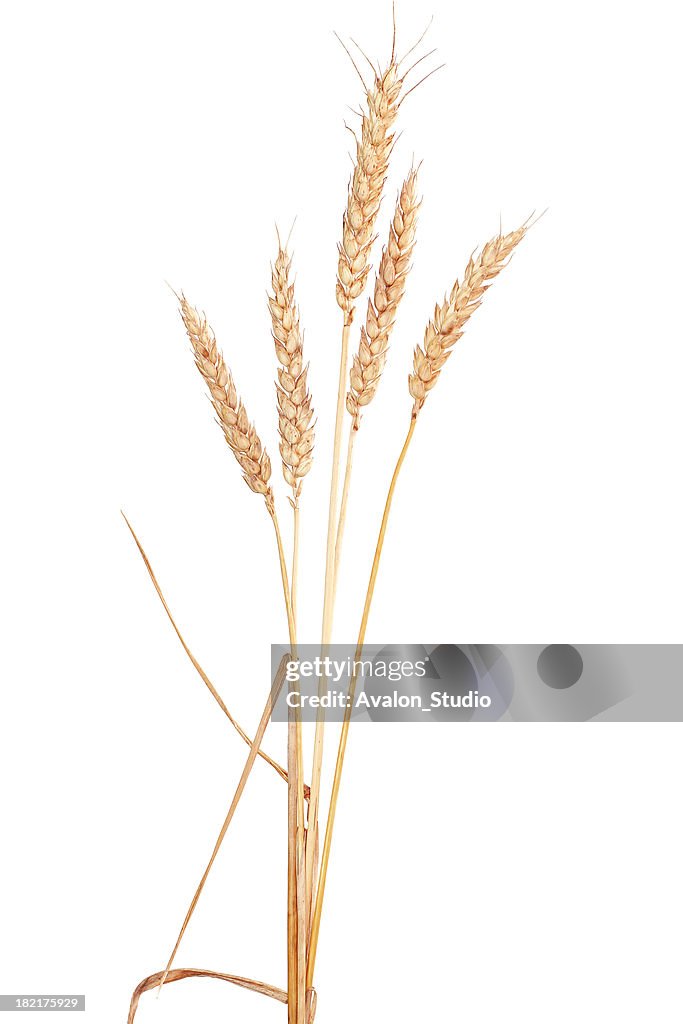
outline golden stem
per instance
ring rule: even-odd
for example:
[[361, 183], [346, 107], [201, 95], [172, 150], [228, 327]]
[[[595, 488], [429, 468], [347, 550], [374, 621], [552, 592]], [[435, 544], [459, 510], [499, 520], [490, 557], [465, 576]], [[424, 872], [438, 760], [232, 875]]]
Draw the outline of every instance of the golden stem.
[[333, 589], [335, 536], [338, 498], [339, 470], [347, 380], [348, 347], [351, 324], [345, 321], [343, 327], [341, 345], [336, 413], [328, 515], [325, 580], [322, 630], [324, 643], [329, 641], [333, 615]]
[[[330, 643], [334, 609], [335, 541], [339, 477], [339, 470], [347, 380], [348, 350], [351, 325], [345, 316], [342, 332], [339, 371], [328, 516], [322, 632], [322, 650]], [[314, 872], [315, 852], [318, 834], [318, 819], [323, 753], [325, 710], [319, 707], [316, 718], [308, 816], [308, 837], [306, 855], [306, 881], [311, 901], [315, 883]], [[323, 690], [323, 682], [321, 678], [319, 689]]]
[[276, 539], [279, 563], [288, 624], [288, 628], [290, 645], [292, 649], [291, 653], [292, 657], [296, 657], [296, 625], [292, 605], [291, 594], [284, 549], [279, 523], [274, 507], [267, 506], [273, 523]]
[[[305, 989], [305, 934], [306, 896], [304, 862], [305, 851], [303, 770], [302, 761], [302, 732], [300, 714], [290, 709], [288, 719], [288, 873], [287, 926], [288, 1004], [288, 1024], [304, 1024], [306, 1004]], [[296, 625], [283, 545], [277, 517], [275, 510], [269, 507], [276, 535], [283, 590], [287, 612], [291, 657], [297, 657]]]
[[333, 605], [336, 600], [339, 567], [345, 527], [348, 500], [353, 462], [353, 449], [358, 427], [352, 425], [349, 433], [345, 471], [336, 536], [333, 585]]
[[297, 604], [298, 582], [300, 522], [298, 499], [294, 499], [293, 510], [293, 541], [292, 560], [291, 583], [291, 604], [295, 627], [297, 622]]
[[[334, 773], [331, 796], [321, 859], [319, 880], [314, 903], [309, 950], [307, 974], [307, 986], [312, 987], [326, 881], [338, 799], [351, 715], [356, 685], [356, 672], [354, 671], [348, 691], [348, 701], [340, 736]], [[361, 660], [369, 614], [371, 606], [392, 502], [397, 481], [416, 426], [416, 416], [413, 414], [408, 432], [395, 467], [387, 495], [367, 589], [357, 642], [355, 661]]]

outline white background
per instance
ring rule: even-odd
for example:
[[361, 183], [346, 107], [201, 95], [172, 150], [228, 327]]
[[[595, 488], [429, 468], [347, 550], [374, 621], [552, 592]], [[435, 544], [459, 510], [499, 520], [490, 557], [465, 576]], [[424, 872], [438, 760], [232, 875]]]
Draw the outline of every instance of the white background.
[[[361, 98], [359, 81], [331, 30], [356, 37], [374, 58], [388, 55], [391, 13], [387, 3], [63, 2], [4, 2], [0, 52], [3, 102], [2, 230], [2, 627], [0, 992], [87, 992], [89, 1021], [123, 1022], [131, 990], [141, 977], [162, 967], [210, 849], [246, 753], [182, 654], [118, 512], [123, 506], [139, 533], [188, 639], [237, 716], [253, 730], [264, 700], [268, 644], [285, 636], [270, 522], [243, 482], [212, 420], [165, 278], [207, 311], [249, 407], [274, 456], [273, 354], [265, 300], [276, 218], [286, 231], [294, 217], [297, 283], [319, 424], [315, 466], [304, 488], [301, 638], [317, 639], [339, 325], [334, 296], [335, 252], [350, 166], [344, 119]], [[409, 414], [406, 373], [427, 317], [477, 244], [548, 207], [477, 314], [424, 411], [397, 495], [367, 638], [372, 641], [681, 642], [680, 330], [680, 56], [673, 3], [433, 2], [434, 23], [422, 49], [440, 48], [421, 68], [448, 63], [404, 104], [380, 232], [410, 159], [422, 160], [419, 244], [384, 380], [359, 437], [336, 636], [353, 641], [383, 497]], [[461, 727], [357, 728], [351, 738], [319, 954], [319, 1020], [588, 1022], [680, 1021], [680, 731], [678, 726]], [[259, 763], [177, 961], [285, 983], [285, 785]], [[284, 1020], [284, 1007], [250, 993], [202, 981], [184, 982], [142, 1002], [140, 1023]], [[399, 3], [399, 49], [412, 45], [430, 14], [414, 0]], [[275, 726], [266, 746], [284, 759], [283, 727]], [[276, 473], [283, 520], [287, 521], [284, 486]]]

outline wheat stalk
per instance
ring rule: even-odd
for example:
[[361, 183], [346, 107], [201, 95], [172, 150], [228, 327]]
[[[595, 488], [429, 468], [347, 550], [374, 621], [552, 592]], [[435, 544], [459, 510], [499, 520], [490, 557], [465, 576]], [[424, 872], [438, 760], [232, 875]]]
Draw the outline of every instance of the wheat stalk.
[[[336, 298], [343, 315], [328, 513], [322, 628], [322, 649], [330, 643], [334, 605], [334, 571], [340, 459], [350, 330], [357, 300], [362, 293], [370, 270], [370, 254], [394, 137], [392, 131], [396, 119], [405, 76], [400, 76], [393, 46], [390, 61], [385, 71], [373, 72], [373, 81], [369, 89], [360, 75], [365, 91], [366, 108], [361, 114], [360, 134], [356, 137], [356, 153], [342, 225], [342, 237], [338, 247]], [[316, 722], [308, 815], [308, 845], [306, 863], [307, 886], [312, 898], [313, 887], [314, 855], [318, 840], [318, 815], [323, 754], [324, 712], [320, 709]]]
[[[232, 376], [217, 346], [214, 334], [204, 317], [180, 294], [179, 299], [181, 316], [193, 349], [197, 368], [207, 384], [219, 426], [241, 469], [244, 479], [252, 491], [263, 495], [274, 528], [292, 656], [296, 656], [296, 627], [292, 608], [290, 587], [282, 539], [272, 491], [270, 485], [271, 463], [238, 395]], [[173, 965], [174, 959], [241, 797], [258, 754], [276, 695], [271, 691], [230, 807], [206, 869], [191, 902], [167, 965], [158, 985], [161, 990]], [[294, 805], [295, 817], [289, 831], [289, 862], [295, 865], [303, 860], [304, 838], [304, 791], [300, 726], [290, 724], [288, 744], [288, 786], [290, 805]], [[288, 983], [288, 1007], [291, 1024], [303, 1024], [305, 1017], [305, 968], [299, 965], [301, 956], [297, 946], [297, 927], [288, 940], [288, 962], [294, 961], [295, 978]], [[305, 921], [305, 894], [300, 891], [295, 873], [293, 884], [296, 918]], [[284, 659], [278, 674], [280, 687], [284, 678]]]
[[[299, 501], [303, 479], [311, 468], [314, 448], [313, 409], [307, 385], [308, 368], [303, 363], [303, 341], [291, 278], [291, 259], [278, 238], [278, 253], [272, 269], [272, 294], [268, 299], [276, 354], [279, 364], [276, 390], [283, 476], [293, 491], [290, 500], [293, 510], [293, 544], [290, 598], [293, 617], [296, 623], [298, 577], [299, 523]], [[305, 841], [303, 783], [289, 787], [288, 814], [288, 881], [289, 901], [288, 924], [288, 987], [290, 994], [288, 1009], [291, 1022], [302, 1022], [306, 1011], [305, 988], [305, 955], [307, 899], [305, 877]], [[300, 713], [291, 713], [288, 734], [288, 771], [297, 781], [303, 778], [303, 745]]]
[[[498, 234], [483, 247], [479, 256], [470, 258], [461, 285], [457, 280], [449, 296], [442, 306], [437, 305], [433, 319], [429, 321], [425, 334], [425, 349], [416, 349], [415, 359], [420, 367], [419, 380], [424, 384], [424, 376], [431, 386], [423, 391], [414, 382], [417, 370], [409, 377], [409, 390], [414, 402], [408, 431], [392, 475], [385, 503], [364, 603], [354, 661], [360, 662], [390, 513], [399, 475], [409, 448], [426, 393], [435, 383], [453, 345], [462, 335], [466, 322], [479, 305], [488, 286], [504, 267], [513, 251], [527, 232], [529, 225], [527, 221], [521, 228], [507, 235]], [[308, 972], [309, 984], [313, 976], [337, 805], [357, 680], [355, 670], [349, 687], [347, 704], [340, 735], [320, 866], [319, 880], [314, 902], [309, 950]]]

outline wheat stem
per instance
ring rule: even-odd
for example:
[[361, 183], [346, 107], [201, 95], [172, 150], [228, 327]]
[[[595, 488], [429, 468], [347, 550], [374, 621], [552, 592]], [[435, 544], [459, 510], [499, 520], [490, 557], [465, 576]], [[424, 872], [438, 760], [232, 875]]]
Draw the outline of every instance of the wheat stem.
[[291, 602], [294, 621], [296, 628], [297, 614], [298, 579], [299, 557], [300, 521], [300, 511], [298, 501], [293, 504], [293, 538], [292, 559], [291, 582]]
[[345, 402], [346, 380], [348, 361], [348, 347], [351, 324], [345, 322], [342, 333], [337, 402], [336, 411], [328, 518], [322, 634], [323, 644], [329, 643], [333, 613], [333, 587], [336, 525], [338, 497], [339, 471]]
[[346, 519], [348, 501], [353, 464], [353, 455], [355, 439], [358, 432], [358, 425], [352, 424], [348, 435], [346, 462], [337, 528], [335, 547], [333, 591], [333, 601], [335, 603], [338, 580], [338, 576]]
[[292, 607], [290, 586], [284, 549], [278, 518], [274, 507], [268, 507], [275, 532], [279, 564], [288, 625], [289, 641], [292, 649], [291, 656], [296, 658], [296, 625]]
[[[288, 1024], [303, 1024], [305, 1012], [305, 974], [301, 964], [301, 942], [305, 940], [305, 885], [302, 890], [302, 868], [304, 852], [303, 814], [302, 738], [300, 716], [290, 709], [288, 719], [288, 903], [287, 930], [288, 1000]], [[296, 658], [296, 627], [293, 612], [285, 556], [277, 516], [274, 509], [271, 514], [276, 535], [283, 590], [287, 612], [291, 652], [291, 657]]]
[[[341, 340], [338, 387], [328, 514], [322, 633], [323, 651], [330, 642], [333, 616], [334, 594], [333, 590], [334, 574], [335, 535], [338, 497], [340, 457], [343, 427], [350, 324], [345, 316]], [[319, 707], [316, 718], [308, 816], [309, 840], [307, 844], [306, 865], [306, 881], [311, 901], [315, 882], [314, 873], [314, 854], [318, 832], [318, 816], [323, 755], [325, 711]], [[322, 678], [319, 685], [322, 691], [323, 685]]]
[[[334, 773], [330, 803], [320, 864], [319, 880], [314, 903], [309, 950], [307, 973], [307, 984], [311, 987], [314, 974], [321, 918], [332, 840], [350, 721], [356, 686], [356, 673], [354, 669], [349, 690], [349, 698], [341, 730]], [[413, 414], [408, 432], [393, 473], [386, 500], [366, 594], [357, 643], [355, 661], [361, 658], [367, 625], [372, 601], [392, 502], [397, 481], [413, 435], [417, 420]]]

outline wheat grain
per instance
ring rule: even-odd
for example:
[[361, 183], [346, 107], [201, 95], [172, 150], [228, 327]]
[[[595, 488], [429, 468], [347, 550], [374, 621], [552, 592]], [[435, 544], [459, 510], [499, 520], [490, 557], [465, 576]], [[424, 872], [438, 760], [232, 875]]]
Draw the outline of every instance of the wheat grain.
[[225, 438], [239, 464], [246, 482], [252, 491], [263, 495], [269, 512], [273, 514], [274, 500], [269, 481], [271, 474], [271, 463], [237, 393], [232, 376], [217, 346], [215, 336], [205, 317], [187, 302], [182, 294], [179, 298], [181, 315], [193, 349], [196, 365], [208, 387], [212, 403]]
[[314, 436], [312, 403], [307, 384], [308, 367], [303, 364], [303, 341], [299, 320], [299, 313], [294, 297], [294, 286], [290, 279], [291, 259], [286, 250], [279, 244], [277, 257], [272, 269], [272, 294], [268, 299], [272, 323], [272, 332], [277, 357], [280, 365], [278, 369], [277, 395], [280, 441], [280, 450], [284, 478], [292, 489], [293, 505], [298, 503], [303, 479], [310, 470], [313, 459]]
[[462, 335], [469, 319], [481, 303], [485, 292], [495, 278], [507, 264], [508, 259], [528, 230], [528, 221], [518, 229], [505, 235], [500, 233], [484, 245], [479, 255], [470, 258], [461, 283], [457, 280], [442, 304], [435, 307], [434, 315], [427, 326], [422, 347], [416, 346], [414, 351], [413, 372], [409, 377], [409, 391], [414, 400], [413, 415], [417, 416], [423, 405], [429, 392], [434, 386], [455, 344]]
[[352, 322], [357, 299], [363, 291], [370, 268], [369, 257], [374, 238], [374, 230], [394, 139], [391, 131], [396, 118], [404, 79], [399, 77], [397, 63], [393, 60], [384, 72], [376, 73], [372, 85], [366, 92], [367, 109], [362, 115], [360, 134], [356, 139], [356, 158], [349, 188], [348, 200], [343, 219], [342, 241], [339, 246], [338, 276], [336, 290], [337, 301], [344, 314], [344, 321], [347, 325]]
[[357, 430], [360, 424], [361, 408], [369, 404], [375, 395], [386, 360], [389, 339], [404, 291], [415, 239], [420, 202], [417, 196], [417, 170], [412, 169], [401, 187], [389, 232], [388, 242], [383, 251], [375, 281], [374, 297], [368, 299], [366, 322], [362, 328], [358, 353], [354, 355], [350, 375], [350, 387], [346, 400], [347, 409], [353, 418], [353, 429]]

